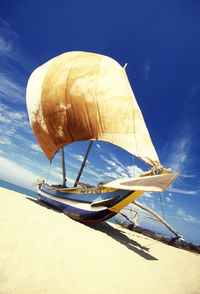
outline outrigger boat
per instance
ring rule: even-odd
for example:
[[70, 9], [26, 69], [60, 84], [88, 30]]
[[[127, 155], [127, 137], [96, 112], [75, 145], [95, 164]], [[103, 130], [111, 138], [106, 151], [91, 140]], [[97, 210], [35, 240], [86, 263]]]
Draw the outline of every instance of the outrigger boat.
[[[175, 180], [178, 174], [165, 169], [161, 165], [144, 121], [143, 117], [133, 93], [125, 71], [125, 67], [121, 67], [116, 61], [111, 58], [98, 54], [83, 52], [68, 52], [53, 58], [35, 70], [30, 77], [27, 86], [27, 106], [30, 122], [35, 136], [42, 150], [51, 162], [56, 152], [61, 149], [63, 173], [63, 185], [50, 185], [42, 181], [37, 182], [38, 199], [53, 206], [75, 220], [82, 222], [99, 222], [111, 218], [123, 208], [146, 192], [162, 192]], [[138, 177], [118, 179], [113, 181], [103, 181], [94, 187], [79, 182], [80, 177], [93, 141], [97, 140], [111, 143], [125, 150], [151, 166], [150, 170]], [[89, 147], [74, 185], [70, 188], [66, 186], [65, 168], [63, 146], [79, 141], [90, 141]]]

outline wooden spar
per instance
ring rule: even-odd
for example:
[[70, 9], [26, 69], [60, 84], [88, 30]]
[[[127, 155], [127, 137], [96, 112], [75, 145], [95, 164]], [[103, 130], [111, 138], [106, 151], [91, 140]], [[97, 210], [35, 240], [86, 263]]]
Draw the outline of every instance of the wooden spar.
[[62, 186], [65, 187], [66, 187], [66, 178], [65, 163], [64, 154], [63, 147], [61, 148], [62, 162], [62, 166], [63, 178], [63, 182]]
[[177, 238], [180, 238], [180, 234], [175, 230], [162, 218], [156, 213], [154, 211], [147, 207], [136, 201], [133, 201], [133, 205], [134, 204], [141, 208], [145, 210], [156, 217], [159, 221], [165, 225], [171, 232], [175, 234]]
[[77, 187], [77, 182], [78, 182], [80, 178], [84, 167], [88, 156], [90, 150], [92, 145], [93, 141], [90, 141], [88, 148], [86, 153], [82, 164], [76, 179], [74, 185], [74, 187]]
[[[131, 202], [136, 205], [144, 210], [145, 210], [151, 214], [156, 217], [156, 219], [152, 217], [144, 215], [131, 208], [126, 207], [125, 209], [129, 210], [130, 211], [129, 215], [128, 215], [122, 211], [120, 211], [120, 214], [128, 220], [128, 221], [132, 223], [134, 227], [136, 227], [138, 226], [137, 221], [139, 215], [143, 216], [144, 217], [154, 220], [154, 221], [158, 221], [165, 225], [178, 239], [181, 237], [180, 233], [179, 233], [170, 226], [165, 220], [152, 210], [151, 209], [136, 201]], [[131, 212], [136, 212], [135, 218], [132, 220], [130, 217]], [[145, 229], [137, 227], [142, 231], [143, 229], [145, 232]]]

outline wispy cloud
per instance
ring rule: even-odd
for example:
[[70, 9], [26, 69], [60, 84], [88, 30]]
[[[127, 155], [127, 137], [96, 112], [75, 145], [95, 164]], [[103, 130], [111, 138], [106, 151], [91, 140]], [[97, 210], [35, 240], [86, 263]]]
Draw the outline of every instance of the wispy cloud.
[[[90, 178], [87, 178], [87, 182], [90, 181], [91, 181], [92, 184], [95, 184], [95, 180], [97, 181], [101, 181], [105, 175], [101, 170], [90, 167], [86, 167], [84, 171], [87, 175], [88, 174], [92, 176], [91, 180]], [[86, 180], [86, 177], [85, 178]]]
[[197, 194], [197, 193], [196, 189], [195, 191], [193, 190], [183, 189], [179, 189], [172, 187], [174, 186], [169, 186], [171, 187], [168, 187], [167, 191], [176, 193], [183, 194], [193, 195]]
[[113, 167], [116, 167], [117, 165], [115, 161], [109, 159], [103, 155], [101, 154], [100, 156], [103, 161], [104, 161], [109, 165]]
[[187, 222], [193, 223], [200, 224], [200, 219], [197, 218], [190, 215], [184, 210], [182, 208], [178, 208], [177, 212], [179, 219]]
[[75, 159], [76, 160], [81, 161], [81, 163], [84, 159], [85, 158], [81, 155], [70, 153], [69, 152], [69, 156]]
[[22, 54], [20, 45], [19, 41], [20, 39], [16, 32], [12, 28], [9, 23], [0, 18], [0, 61], [1, 65], [0, 74], [0, 98], [6, 101], [22, 103], [26, 102], [25, 101], [25, 90], [27, 78], [25, 74], [24, 70], [29, 71], [30, 69], [30, 63], [28, 66], [30, 59], [24, 57], [24, 53]]
[[197, 176], [198, 175], [191, 174], [187, 174], [189, 175], [181, 173], [179, 176], [183, 178], [196, 178]]
[[[61, 183], [62, 181], [62, 169], [57, 167], [56, 167], [52, 169], [51, 169], [48, 180], [48, 183]], [[68, 184], [72, 185], [74, 184], [74, 180], [69, 177], [67, 177], [67, 186]]]
[[179, 138], [174, 141], [171, 147], [171, 151], [168, 158], [168, 162], [167, 164], [174, 170], [179, 172], [183, 169], [186, 162], [188, 158], [187, 157], [189, 149], [190, 141], [189, 137], [188, 136], [184, 136]]
[[29, 187], [32, 181], [33, 183], [38, 176], [38, 175], [33, 173], [33, 172], [19, 165], [12, 161], [7, 159], [0, 156], [0, 167], [1, 165], [0, 174], [0, 178], [22, 186], [25, 187]]
[[102, 149], [100, 145], [100, 144], [97, 143], [96, 146], [99, 151], [102, 151]]
[[12, 145], [12, 143], [11, 139], [5, 136], [0, 136], [0, 144], [7, 145]]
[[105, 156], [101, 154], [100, 156], [102, 160], [108, 164], [109, 165], [105, 168], [110, 171], [105, 171], [104, 174], [107, 178], [108, 177], [115, 179], [123, 177], [127, 177], [129, 176], [126, 169], [123, 165], [113, 154], [109, 154], [109, 157], [112, 159], [109, 159]]
[[116, 179], [120, 177], [133, 177], [138, 175], [142, 173], [143, 172], [142, 169], [135, 165], [131, 166], [132, 165], [124, 165], [114, 154], [110, 153], [109, 155], [110, 159], [107, 157], [101, 154], [100, 156], [103, 161], [107, 163], [106, 169], [110, 171], [104, 173], [105, 175]]
[[19, 128], [24, 131], [26, 132], [30, 132], [30, 125], [28, 121], [28, 117], [26, 112], [24, 111], [17, 111], [10, 107], [5, 105], [5, 104], [0, 103], [0, 122], [2, 122], [1, 126], [0, 127], [0, 132], [1, 132], [8, 135], [13, 135], [16, 131]]
[[143, 194], [142, 197], [147, 198], [153, 198], [154, 197], [152, 193], [148, 192], [147, 192]]
[[20, 84], [16, 80], [15, 81], [11, 75], [11, 73], [9, 77], [9, 73], [1, 72], [0, 73], [0, 94], [2, 98], [11, 100], [12, 102], [15, 101], [25, 102], [25, 87]]
[[17, 34], [11, 27], [9, 23], [0, 18], [0, 56], [5, 56], [10, 58], [11, 59], [18, 59], [18, 46], [16, 46], [16, 42], [17, 44], [19, 38]]
[[37, 144], [31, 144], [30, 146], [34, 151], [38, 152], [42, 152], [42, 151], [39, 145]]

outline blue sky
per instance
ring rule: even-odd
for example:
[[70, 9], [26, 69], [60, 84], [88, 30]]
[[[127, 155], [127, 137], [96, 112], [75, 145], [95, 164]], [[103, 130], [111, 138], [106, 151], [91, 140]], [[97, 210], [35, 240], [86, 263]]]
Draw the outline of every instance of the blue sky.
[[[47, 178], [49, 166], [48, 161], [40, 150], [30, 128], [26, 109], [25, 96], [27, 80], [34, 69], [48, 60], [64, 52], [79, 50], [98, 53], [107, 55], [115, 59], [123, 66], [128, 63], [126, 70], [133, 90], [141, 109], [155, 147], [161, 162], [164, 166], [180, 173], [179, 179], [162, 195], [165, 219], [188, 239], [194, 242], [200, 242], [200, 174], [199, 145], [200, 141], [199, 120], [200, 104], [199, 100], [200, 88], [200, 20], [199, 16], [200, 6], [199, 1], [171, 1], [137, 1], [133, 0], [117, 1], [98, 1], [92, 0], [76, 1], [15, 1], [7, 0], [1, 1], [0, 8], [0, 178], [26, 187], [39, 176]], [[81, 180], [90, 183], [96, 183], [102, 180], [131, 176], [146, 167], [131, 155], [115, 146], [101, 142], [95, 142], [88, 158], [88, 162]], [[65, 149], [68, 184], [72, 184], [76, 176], [88, 144], [84, 142], [67, 146]], [[159, 195], [147, 193], [138, 200], [161, 214]], [[55, 182], [61, 181], [60, 173], [61, 169], [60, 153], [55, 156], [49, 175], [49, 180]], [[157, 224], [146, 222], [146, 226], [157, 228]]]

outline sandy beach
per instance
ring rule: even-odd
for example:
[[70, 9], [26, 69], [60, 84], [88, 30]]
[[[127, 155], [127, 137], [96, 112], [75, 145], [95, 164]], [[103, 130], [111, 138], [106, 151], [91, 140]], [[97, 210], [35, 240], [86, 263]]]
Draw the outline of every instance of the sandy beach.
[[88, 226], [74, 221], [63, 214], [39, 205], [36, 200], [24, 195], [5, 189], [0, 187], [0, 294], [15, 294], [44, 293], [53, 294], [58, 293], [105, 294], [109, 293], [138, 294], [170, 294], [195, 294], [200, 293], [200, 255], [166, 245], [137, 233], [126, 230], [117, 225], [106, 223], [95, 224]]

